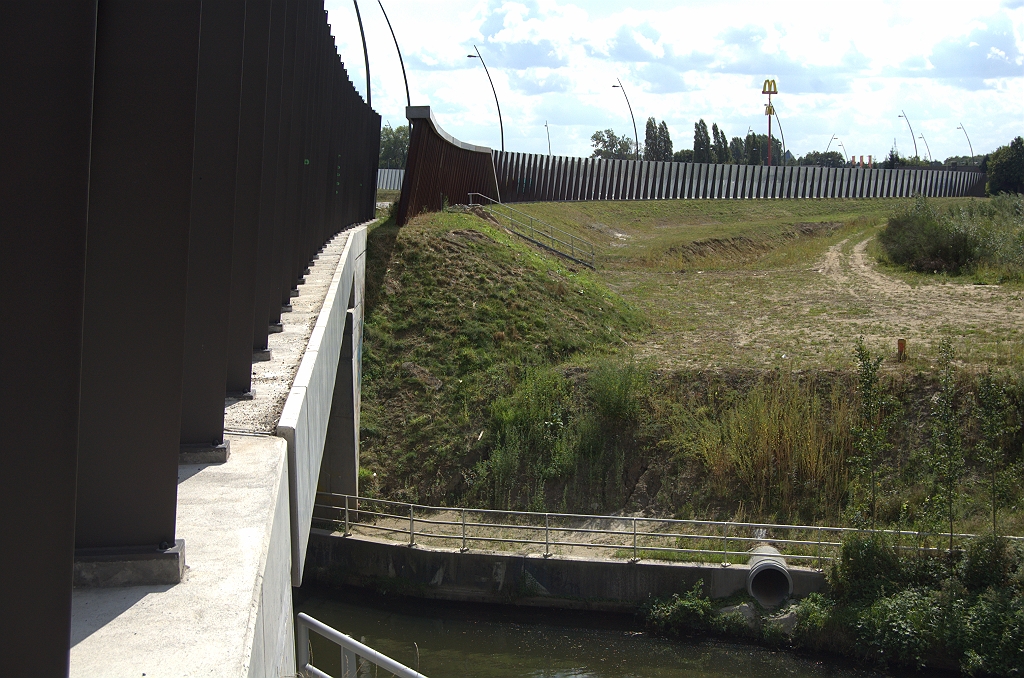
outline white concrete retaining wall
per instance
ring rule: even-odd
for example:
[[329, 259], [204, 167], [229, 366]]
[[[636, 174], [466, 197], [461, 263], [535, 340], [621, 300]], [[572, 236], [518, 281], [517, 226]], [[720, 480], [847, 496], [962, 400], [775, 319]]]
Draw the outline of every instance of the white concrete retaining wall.
[[[301, 585], [305, 555], [336, 377], [348, 309], [361, 307], [364, 284], [365, 256], [367, 227], [361, 226], [350, 231], [347, 242], [296, 375], [277, 428], [277, 434], [287, 440], [291, 534], [291, 579], [294, 586]], [[353, 336], [361, 338], [361, 328]]]
[[269, 536], [259, 570], [263, 576], [257, 588], [259, 598], [254, 602], [257, 612], [251, 621], [251, 628], [248, 635], [252, 642], [247, 678], [277, 678], [294, 673], [295, 661], [294, 624], [291, 591], [291, 568], [289, 490], [286, 474], [287, 468], [287, 458], [282, 455], [271, 523], [265, 531]]

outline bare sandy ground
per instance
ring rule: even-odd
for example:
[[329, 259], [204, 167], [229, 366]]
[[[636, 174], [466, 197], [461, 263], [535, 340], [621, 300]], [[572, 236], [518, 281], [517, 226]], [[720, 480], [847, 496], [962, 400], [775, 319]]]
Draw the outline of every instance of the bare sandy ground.
[[962, 362], [980, 365], [1024, 365], [1024, 292], [996, 285], [975, 285], [967, 281], [910, 283], [881, 269], [868, 252], [872, 232], [865, 231], [832, 244], [814, 263], [769, 270], [727, 269], [671, 273], [627, 271], [606, 271], [609, 283], [629, 300], [647, 309], [654, 318], [654, 331], [634, 347], [640, 356], [649, 356], [663, 366], [693, 368], [768, 367], [788, 365], [796, 369], [849, 366], [857, 337], [862, 337], [873, 352], [894, 358], [898, 338], [907, 339], [910, 365], [927, 369], [934, 361], [941, 338], [950, 337]]

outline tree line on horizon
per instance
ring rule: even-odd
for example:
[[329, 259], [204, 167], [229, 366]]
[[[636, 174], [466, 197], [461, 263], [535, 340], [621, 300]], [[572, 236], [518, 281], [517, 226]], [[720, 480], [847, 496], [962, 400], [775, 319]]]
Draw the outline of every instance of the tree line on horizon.
[[[703, 118], [694, 124], [693, 148], [674, 151], [671, 136], [665, 121], [658, 122], [651, 116], [646, 123], [644, 143], [638, 153], [643, 160], [728, 164], [763, 165], [768, 163], [768, 138], [766, 134], [758, 134], [751, 131], [744, 137], [737, 136], [730, 138], [716, 123], [712, 123], [710, 131]], [[595, 131], [590, 140], [594, 149], [591, 157], [609, 159], [632, 159], [638, 156], [635, 141], [627, 135], [618, 135], [611, 129]], [[789, 155], [785, 160], [781, 141], [773, 136], [771, 143], [773, 165], [790, 164], [840, 167], [846, 164], [845, 158], [835, 150], [825, 153], [812, 151], [799, 158]]]

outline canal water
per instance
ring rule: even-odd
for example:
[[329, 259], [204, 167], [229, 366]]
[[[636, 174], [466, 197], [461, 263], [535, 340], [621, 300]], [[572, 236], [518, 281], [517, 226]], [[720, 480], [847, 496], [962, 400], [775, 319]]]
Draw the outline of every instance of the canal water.
[[[476, 678], [741, 678], [878, 678], [891, 675], [845, 666], [841, 662], [771, 651], [757, 646], [713, 641], [691, 641], [660, 638], [637, 630], [642, 626], [627, 616], [449, 603], [402, 598], [387, 598], [354, 590], [343, 593], [305, 588], [295, 591], [295, 608], [416, 669], [418, 652], [420, 671], [430, 678], [461, 676]], [[339, 676], [336, 645], [313, 640], [313, 664]]]

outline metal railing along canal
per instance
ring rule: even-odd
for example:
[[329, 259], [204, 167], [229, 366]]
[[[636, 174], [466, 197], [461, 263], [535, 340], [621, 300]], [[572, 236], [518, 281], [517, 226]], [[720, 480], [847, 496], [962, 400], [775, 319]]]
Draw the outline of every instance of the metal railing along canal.
[[[623, 516], [528, 512], [431, 506], [318, 492], [314, 522], [347, 535], [376, 536], [414, 546], [512, 552], [548, 556], [556, 555], [606, 557], [637, 560], [674, 560], [724, 564], [748, 562], [752, 548], [764, 544], [775, 547], [788, 562], [821, 569], [824, 563], [836, 559], [845, 536], [857, 533], [886, 535], [901, 552], [942, 553], [948, 551], [949, 533], [898, 530], [864, 530], [855, 528]], [[961, 548], [977, 535], [954, 533], [954, 548]], [[1020, 536], [1009, 539], [1024, 541]]]

